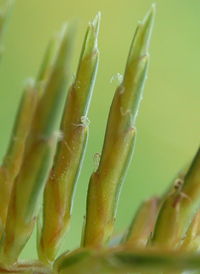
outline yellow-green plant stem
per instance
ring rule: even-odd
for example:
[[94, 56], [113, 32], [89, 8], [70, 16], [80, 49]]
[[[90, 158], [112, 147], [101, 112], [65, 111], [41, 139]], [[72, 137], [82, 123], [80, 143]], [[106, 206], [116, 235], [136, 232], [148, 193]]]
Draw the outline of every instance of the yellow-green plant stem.
[[154, 18], [155, 8], [153, 5], [151, 10], [147, 15], [142, 22], [139, 22], [138, 26], [130, 51], [123, 80], [117, 89], [112, 103], [109, 115], [104, 143], [98, 168], [93, 173], [90, 179], [88, 192], [85, 229], [82, 242], [84, 246], [90, 246], [101, 247], [107, 245], [113, 232], [118, 202], [123, 181], [133, 153], [134, 142], [136, 133], [136, 130], [134, 125], [142, 95], [144, 84], [146, 79], [148, 63], [148, 49]]
[[97, 41], [100, 19], [100, 14], [98, 14], [93, 22], [90, 21], [86, 34], [76, 76], [74, 83], [70, 87], [62, 120], [60, 129], [63, 135], [62, 138], [58, 144], [53, 166], [44, 191], [43, 222], [42, 228], [38, 228], [38, 253], [40, 260], [46, 263], [53, 263], [58, 252], [63, 242], [69, 227], [76, 183], [79, 176], [80, 171], [87, 143], [88, 135], [88, 127], [87, 114], [96, 76], [97, 69], [98, 65], [99, 53], [97, 46]]

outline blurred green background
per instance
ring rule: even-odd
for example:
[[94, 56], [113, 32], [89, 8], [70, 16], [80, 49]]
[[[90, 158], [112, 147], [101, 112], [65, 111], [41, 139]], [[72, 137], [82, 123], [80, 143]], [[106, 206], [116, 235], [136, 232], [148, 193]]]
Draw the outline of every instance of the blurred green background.
[[[157, 9], [156, 18], [150, 48], [151, 57], [148, 77], [136, 125], [138, 133], [134, 156], [124, 184], [118, 210], [115, 234], [121, 233], [129, 224], [136, 209], [143, 200], [153, 195], [160, 195], [183, 167], [188, 164], [199, 146], [200, 126], [200, 15], [200, 1], [176, 0], [156, 0]], [[130, 45], [138, 20], [144, 17], [151, 5], [152, 0], [98, 0], [70, 0], [16, 0], [4, 39], [5, 50], [1, 61], [0, 72], [0, 130], [0, 156], [3, 157], [7, 146], [13, 122], [23, 87], [23, 82], [26, 77], [36, 77], [44, 52], [53, 32], [61, 29], [64, 21], [76, 21], [77, 31], [75, 39], [71, 72], [75, 72], [88, 21], [93, 19], [98, 10], [102, 12], [99, 40], [100, 57], [99, 70], [89, 113], [90, 125], [90, 134], [88, 148], [85, 159], [75, 198], [71, 228], [62, 250], [74, 248], [79, 245], [86, 200], [87, 187], [90, 175], [93, 169], [93, 157], [96, 152], [101, 152], [108, 112], [117, 82], [110, 83], [111, 78], [118, 73], [123, 73]], [[35, 232], [21, 257], [27, 258], [36, 257], [35, 238]], [[0, 0], [0, 5], [4, 2]]]

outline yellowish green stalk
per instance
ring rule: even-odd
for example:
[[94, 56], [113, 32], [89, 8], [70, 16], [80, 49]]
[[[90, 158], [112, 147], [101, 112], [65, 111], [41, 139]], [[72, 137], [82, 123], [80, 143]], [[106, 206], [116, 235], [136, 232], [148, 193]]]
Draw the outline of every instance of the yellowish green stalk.
[[[185, 177], [185, 180], [181, 190], [180, 196], [180, 213], [178, 229], [177, 235], [178, 239], [179, 239], [183, 238], [190, 224], [198, 209], [200, 205], [200, 198], [199, 200], [200, 194], [200, 148], [199, 148], [195, 157]], [[179, 197], [177, 197], [175, 203], [179, 203]]]
[[152, 198], [152, 199], [145, 201], [141, 206], [136, 214], [130, 227], [128, 230], [127, 235], [124, 236], [123, 242], [125, 245], [130, 246], [133, 248], [143, 248], [146, 246], [148, 238], [152, 236], [150, 235], [153, 233], [156, 220], [158, 212], [158, 199], [156, 198]]
[[71, 49], [72, 45], [73, 33], [74, 27], [67, 28], [67, 25], [65, 24], [62, 31], [59, 45], [58, 50], [52, 64], [53, 67], [50, 74], [46, 85], [44, 91], [38, 104], [32, 125], [29, 143], [34, 142], [35, 137], [41, 137], [41, 133], [45, 137], [51, 136], [52, 133], [55, 129], [60, 118], [61, 113], [63, 109], [63, 101], [65, 101], [67, 84], [70, 74], [69, 69], [69, 65], [71, 57]]
[[98, 169], [94, 171], [90, 179], [87, 201], [86, 222], [83, 242], [83, 246], [90, 246], [101, 247], [107, 245], [109, 241], [113, 231], [116, 215], [117, 206], [122, 185], [126, 172], [132, 156], [136, 131], [134, 124], [136, 118], [146, 76], [148, 64], [148, 48], [154, 17], [155, 9], [153, 5], [151, 10], [143, 21], [139, 23], [130, 51], [125, 72], [123, 81], [117, 89], [112, 103], [108, 120], [105, 138]]
[[49, 46], [42, 65], [37, 81], [35, 82], [31, 79], [27, 79], [26, 82], [27, 87], [26, 88], [23, 95], [16, 118], [8, 149], [3, 161], [2, 165], [0, 169], [0, 201], [1, 205], [0, 212], [0, 216], [3, 226], [5, 226], [6, 217], [12, 188], [13, 182], [18, 173], [20, 169], [23, 158], [26, 141], [30, 129], [36, 106], [41, 96], [43, 91], [52, 67], [53, 51], [55, 51], [55, 46], [58, 39], [53, 39]]
[[187, 173], [183, 183], [178, 190], [174, 191], [174, 193], [167, 196], [160, 211], [157, 219], [153, 236], [151, 240], [151, 245], [155, 247], [172, 248], [179, 248], [181, 244], [187, 230], [194, 217], [194, 216], [200, 205], [200, 199], [199, 201], [200, 191], [200, 149], [199, 149], [194, 159], [192, 164]]
[[61, 38], [60, 44], [57, 55], [54, 62], [52, 71], [49, 77], [48, 82], [35, 110], [29, 136], [25, 149], [23, 160], [19, 174], [15, 180], [11, 195], [5, 227], [5, 238], [2, 240], [0, 262], [3, 264], [11, 263], [16, 260], [31, 234], [34, 226], [36, 209], [40, 196], [44, 188], [45, 183], [52, 164], [56, 142], [59, 136], [54, 133], [56, 126], [56, 122], [59, 116], [63, 98], [65, 97], [66, 91], [66, 85], [69, 73], [68, 72], [69, 61], [72, 35], [64, 29]]
[[37, 78], [36, 83], [39, 95], [42, 96], [43, 93], [45, 89], [49, 79], [54, 67], [54, 64], [59, 45], [59, 33], [55, 33], [53, 37], [49, 43], [42, 62], [41, 65]]
[[9, 145], [7, 152], [3, 160], [2, 166], [0, 168], [0, 216], [3, 227], [5, 224], [10, 197], [14, 179], [18, 175], [23, 159], [24, 151], [27, 137], [29, 133], [37, 101], [37, 90], [35, 90], [33, 81], [31, 79], [25, 89], [16, 118]]
[[168, 195], [170, 196], [167, 196], [158, 215], [154, 231], [152, 238], [149, 239], [148, 246], [157, 247], [157, 248], [166, 249], [173, 249], [178, 247], [177, 244], [178, 244], [177, 239], [177, 228], [179, 221], [180, 208], [178, 204], [176, 208], [172, 205], [174, 205], [174, 196], [172, 195]]
[[98, 65], [99, 53], [97, 46], [97, 41], [100, 19], [100, 14], [98, 14], [93, 22], [90, 22], [87, 30], [78, 68], [74, 83], [70, 87], [63, 116], [60, 129], [63, 134], [62, 139], [58, 144], [54, 164], [46, 185], [44, 195], [43, 218], [43, 225], [38, 236], [38, 253], [40, 260], [46, 263], [53, 263], [55, 257], [63, 242], [69, 227], [70, 219], [72, 210], [73, 200], [77, 179], [78, 179], [87, 143], [88, 129], [87, 114], [95, 80]]
[[[36, 207], [38, 200], [38, 193], [44, 182], [47, 176], [47, 173], [52, 163], [53, 155], [56, 141], [58, 136], [54, 135], [48, 139], [44, 140], [38, 140], [25, 156], [23, 162], [23, 166], [20, 171], [20, 174], [16, 177], [12, 191], [8, 211], [5, 227], [5, 237], [2, 242], [1, 249], [0, 260], [1, 264], [5, 264], [15, 262], [23, 248], [26, 243], [31, 235], [35, 222], [35, 218], [34, 216]], [[40, 156], [38, 160], [38, 155]]]
[[186, 233], [184, 238], [182, 240], [182, 244], [179, 250], [184, 251], [191, 252], [195, 252], [199, 250], [200, 244], [200, 208], [199, 208], [196, 213]]

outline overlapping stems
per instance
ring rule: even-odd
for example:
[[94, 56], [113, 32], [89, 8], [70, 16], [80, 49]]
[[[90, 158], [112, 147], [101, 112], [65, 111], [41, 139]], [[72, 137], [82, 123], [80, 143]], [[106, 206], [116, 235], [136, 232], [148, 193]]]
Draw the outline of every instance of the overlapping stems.
[[[128, 272], [147, 273], [181, 273], [186, 269], [192, 270], [200, 268], [199, 255], [188, 254], [198, 250], [200, 246], [200, 199], [200, 148], [187, 172], [178, 176], [169, 192], [160, 199], [156, 197], [146, 201], [142, 204], [118, 247], [106, 248], [112, 236], [121, 188], [133, 153], [136, 134], [135, 123], [147, 75], [149, 59], [148, 49], [155, 15], [155, 4], [143, 20], [139, 21], [129, 54], [123, 78], [116, 90], [110, 110], [103, 148], [97, 168], [91, 175], [88, 191], [86, 214], [84, 223], [81, 247], [69, 254], [65, 253], [55, 259], [69, 229], [74, 193], [81, 168], [87, 143], [89, 122], [87, 116], [98, 68], [99, 52], [97, 42], [100, 19], [100, 12], [88, 26], [76, 74], [67, 94], [67, 86], [70, 75], [69, 68], [74, 29], [65, 25], [60, 35], [55, 35], [49, 45], [36, 81], [28, 78], [17, 114], [9, 146], [0, 169], [0, 269], [12, 272], [29, 272], [33, 270], [37, 273], [81, 273], [96, 273], [124, 273]], [[18, 257], [32, 233], [36, 221], [38, 202], [44, 192], [43, 206], [38, 219], [38, 235], [37, 246], [39, 261], [28, 263], [17, 263]], [[11, 1], [7, 1], [0, 14], [0, 41], [3, 32]], [[61, 119], [60, 129], [57, 125]]]

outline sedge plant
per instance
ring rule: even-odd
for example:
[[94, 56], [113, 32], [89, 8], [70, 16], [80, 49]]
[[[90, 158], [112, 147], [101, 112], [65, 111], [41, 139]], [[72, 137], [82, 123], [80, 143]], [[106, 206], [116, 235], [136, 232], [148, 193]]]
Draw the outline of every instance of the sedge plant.
[[[129, 52], [124, 74], [116, 90], [110, 109], [102, 152], [89, 181], [86, 210], [80, 247], [73, 251], [67, 251], [58, 257], [58, 252], [69, 230], [74, 195], [88, 140], [89, 121], [87, 116], [96, 77], [99, 57], [98, 40], [100, 13], [88, 25], [76, 74], [73, 82], [69, 87], [71, 49], [73, 45], [73, 27], [65, 25], [60, 34], [55, 36], [50, 42], [43, 60], [41, 69], [36, 79], [28, 81], [23, 93], [7, 151], [0, 168], [0, 273], [44, 273], [48, 274], [105, 273], [181, 273], [200, 269], [200, 256], [197, 251], [200, 247], [200, 152], [199, 149], [186, 173], [179, 174], [169, 191], [160, 198], [150, 198], [141, 205], [119, 244], [113, 246], [109, 245], [113, 232], [120, 193], [127, 170], [132, 157], [136, 138], [136, 120], [149, 65], [149, 44], [155, 16], [155, 5], [153, 5], [143, 20], [139, 21]], [[36, 224], [37, 228], [37, 242], [38, 260], [27, 261], [17, 259], [31, 235]], [[9, 13], [11, 1], [6, 1], [0, 13], [0, 39]], [[43, 196], [43, 208], [38, 211], [41, 196]], [[63, 100], [66, 104], [62, 110]], [[56, 127], [60, 121], [60, 128]]]

